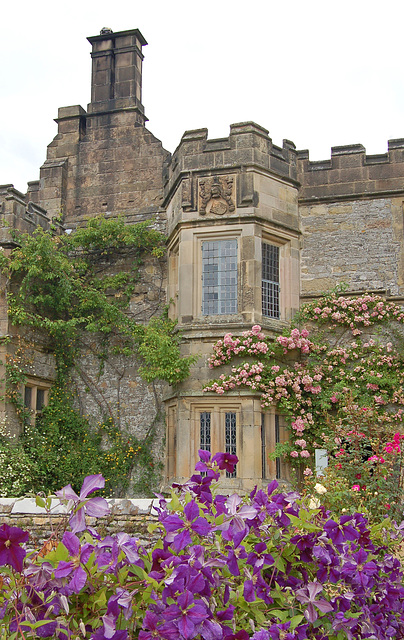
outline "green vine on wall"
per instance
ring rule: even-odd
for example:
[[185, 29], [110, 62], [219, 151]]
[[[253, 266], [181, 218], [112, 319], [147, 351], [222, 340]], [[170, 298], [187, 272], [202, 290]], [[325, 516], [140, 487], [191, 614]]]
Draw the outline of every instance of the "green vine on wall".
[[[21, 352], [9, 357], [6, 367], [6, 396], [14, 405], [25, 427], [25, 434], [20, 444], [33, 464], [30, 475], [32, 490], [52, 490], [68, 483], [78, 488], [87, 473], [102, 473], [108, 480], [106, 490], [121, 494], [126, 491], [128, 478], [135, 467], [143, 471], [134, 474], [138, 491], [144, 493], [155, 481], [158, 470], [151, 453], [155, 435], [154, 428], [149, 429], [146, 439], [142, 442], [118, 429], [109, 415], [95, 426], [73, 408], [73, 399], [69, 392], [70, 372], [75, 365], [86, 335], [96, 337], [101, 347], [98, 351], [101, 368], [111, 355], [140, 358], [140, 373], [148, 383], [158, 379], [174, 385], [187, 377], [193, 357], [181, 357], [175, 323], [168, 319], [166, 308], [156, 316], [159, 300], [150, 314], [155, 314], [148, 323], [138, 321], [129, 306], [145, 257], [149, 256], [158, 261], [165, 256], [165, 237], [146, 222], [128, 226], [122, 217], [111, 219], [95, 217], [69, 235], [39, 228], [32, 234], [15, 234], [16, 247], [9, 253], [0, 252], [0, 268], [7, 282], [6, 289], [9, 316], [13, 324], [45, 336], [57, 362], [57, 380], [50, 394], [49, 405], [43, 412], [40, 428], [31, 426], [20, 392], [28, 369], [15, 360], [23, 357]], [[7, 447], [7, 440], [2, 437], [0, 447]]]

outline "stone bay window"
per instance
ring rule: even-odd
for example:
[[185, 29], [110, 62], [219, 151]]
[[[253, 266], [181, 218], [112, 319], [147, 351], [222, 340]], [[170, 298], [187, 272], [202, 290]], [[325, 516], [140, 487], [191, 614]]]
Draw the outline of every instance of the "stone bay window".
[[[195, 355], [196, 361], [186, 382], [167, 391], [165, 399], [167, 425], [166, 448], [166, 481], [185, 482], [194, 472], [194, 468], [199, 459], [198, 449], [236, 454], [239, 460], [234, 473], [222, 473], [220, 481], [224, 491], [241, 493], [252, 490], [256, 484], [264, 486], [275, 477], [282, 481], [287, 478], [287, 470], [281, 459], [273, 459], [271, 454], [285, 436], [282, 417], [270, 412], [263, 415], [259, 393], [248, 388], [234, 389], [221, 396], [205, 389], [214, 378], [230, 372], [230, 367], [209, 369], [208, 362], [214, 344], [228, 332], [237, 337], [258, 323], [266, 335], [276, 338], [287, 326], [299, 306], [299, 238], [294, 187], [266, 174], [238, 168], [230, 173], [223, 170], [193, 171], [188, 151], [193, 144], [198, 147], [201, 161], [213, 157], [220, 147], [220, 159], [226, 157], [228, 146], [221, 140], [212, 142], [212, 150], [205, 145], [205, 132], [197, 131], [184, 134], [184, 156], [174, 153], [174, 169], [169, 180], [172, 190], [167, 212], [168, 254], [168, 294], [171, 318], [176, 320], [181, 339], [181, 348], [184, 355]], [[240, 157], [244, 155], [244, 147], [248, 126], [240, 125]]]

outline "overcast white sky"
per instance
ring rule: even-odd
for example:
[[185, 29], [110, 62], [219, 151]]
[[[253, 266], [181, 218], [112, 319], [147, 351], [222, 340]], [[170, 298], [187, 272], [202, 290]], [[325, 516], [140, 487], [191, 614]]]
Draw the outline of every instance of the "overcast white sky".
[[388, 139], [404, 137], [404, 99], [403, 44], [404, 3], [400, 0], [338, 0], [232, 0], [148, 0], [144, 1], [110, 0], [54, 2], [46, 0], [3, 2], [1, 9], [0, 73], [0, 184], [12, 183], [25, 193], [27, 181], [39, 179], [39, 168], [46, 157], [46, 147], [57, 133], [57, 125], [53, 122], [59, 107], [80, 104], [85, 108], [90, 99], [91, 47], [85, 37], [98, 34], [104, 26], [116, 31], [138, 28], [149, 43], [144, 49], [143, 98], [149, 129], [173, 152], [185, 130], [208, 127], [210, 138], [228, 136], [230, 123], [252, 120], [267, 128], [275, 144], [281, 145], [283, 138], [291, 139], [299, 149], [309, 148], [311, 160], [329, 158], [331, 146], [362, 142], [368, 153], [385, 153]]

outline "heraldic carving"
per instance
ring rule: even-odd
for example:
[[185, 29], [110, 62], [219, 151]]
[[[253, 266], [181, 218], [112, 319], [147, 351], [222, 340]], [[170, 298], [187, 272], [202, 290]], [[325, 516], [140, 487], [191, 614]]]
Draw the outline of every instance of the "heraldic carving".
[[199, 185], [198, 210], [201, 215], [212, 214], [220, 216], [235, 211], [234, 186], [234, 176], [216, 176], [214, 177], [207, 177], [199, 180]]

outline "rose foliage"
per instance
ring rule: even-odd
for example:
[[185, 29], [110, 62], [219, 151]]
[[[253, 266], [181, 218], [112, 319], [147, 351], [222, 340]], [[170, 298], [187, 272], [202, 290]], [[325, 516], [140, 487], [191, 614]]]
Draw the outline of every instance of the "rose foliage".
[[[201, 451], [196, 473], [185, 486], [173, 486], [170, 499], [160, 495], [157, 520], [152, 526], [155, 543], [146, 548], [139, 540], [124, 532], [102, 538], [95, 530], [86, 529], [85, 515], [106, 515], [106, 501], [92, 495], [104, 485], [100, 475], [86, 478], [79, 495], [68, 486], [58, 492], [59, 499], [72, 510], [65, 531], [56, 532], [40, 552], [26, 552], [24, 546], [28, 535], [16, 527], [0, 526], [0, 637], [9, 640], [34, 637], [60, 639], [127, 640], [134, 638], [141, 640], [216, 640], [323, 639], [402, 638], [404, 634], [404, 589], [401, 563], [390, 551], [402, 540], [401, 528], [388, 521], [371, 527], [360, 512], [334, 519], [321, 507], [312, 510], [295, 492], [281, 493], [275, 480], [264, 490], [255, 490], [247, 497], [221, 495], [218, 491], [219, 471], [232, 469], [238, 459], [234, 456]], [[48, 499], [39, 499], [40, 504], [48, 505]]]
[[[264, 334], [258, 324], [238, 338], [229, 333], [215, 344], [209, 363], [211, 368], [227, 366], [227, 371], [205, 388], [205, 392], [213, 392], [220, 395], [251, 391], [261, 395], [261, 405], [264, 410], [274, 407], [284, 416], [290, 431], [290, 440], [277, 448], [276, 456], [285, 456], [307, 481], [313, 476], [315, 449], [326, 449], [330, 460], [329, 471], [331, 485], [339, 503], [366, 503], [374, 515], [382, 516], [394, 503], [399, 509], [401, 450], [387, 445], [399, 436], [403, 416], [404, 396], [404, 367], [401, 337], [404, 314], [402, 307], [372, 294], [351, 298], [333, 293], [304, 307], [296, 319], [299, 324], [276, 338]], [[351, 488], [360, 485], [360, 494]], [[336, 509], [337, 503], [329, 505]]]

